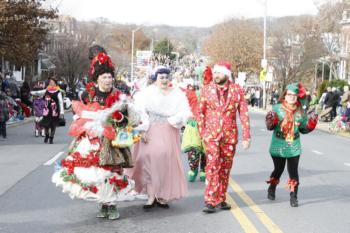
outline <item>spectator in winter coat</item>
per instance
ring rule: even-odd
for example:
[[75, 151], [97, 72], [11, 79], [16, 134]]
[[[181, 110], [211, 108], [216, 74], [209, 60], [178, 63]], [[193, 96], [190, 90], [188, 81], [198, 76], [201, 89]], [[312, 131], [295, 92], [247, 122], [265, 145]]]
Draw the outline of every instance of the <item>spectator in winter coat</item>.
[[335, 99], [335, 93], [333, 92], [331, 87], [328, 87], [327, 89], [327, 93], [325, 97], [324, 102], [325, 108], [332, 108], [331, 119], [332, 119], [336, 116], [336, 112], [333, 111], [333, 108], [335, 104], [336, 106]]
[[31, 93], [34, 95], [40, 95], [44, 94], [45, 107], [43, 113], [43, 118], [40, 122], [40, 126], [45, 129], [45, 136], [44, 143], [48, 143], [53, 144], [53, 141], [57, 125], [58, 125], [60, 118], [64, 118], [64, 111], [62, 94], [58, 85], [57, 80], [52, 76], [49, 80], [49, 84], [45, 90], [39, 91], [32, 91]]
[[324, 99], [324, 104], [326, 108], [328, 107], [332, 107], [333, 105], [333, 101], [334, 93], [332, 91], [331, 87], [328, 87], [327, 90], [327, 92]]
[[350, 102], [350, 95], [349, 86], [344, 86], [344, 92], [341, 98], [342, 112], [346, 112], [344, 111], [348, 108], [347, 107], [348, 102]]
[[332, 88], [333, 96], [332, 111], [332, 119], [334, 119], [337, 115], [337, 108], [340, 102], [340, 98], [341, 98], [339, 93], [337, 89], [334, 87]]
[[45, 136], [45, 134], [44, 130], [40, 125], [40, 121], [42, 120], [44, 108], [45, 108], [45, 101], [41, 96], [37, 95], [34, 96], [33, 107], [33, 111], [35, 118], [35, 136], [38, 137], [40, 133], [42, 135], [40, 136]]
[[30, 94], [31, 96], [30, 91], [31, 91], [29, 86], [28, 82], [24, 81], [21, 88], [20, 87], [20, 92], [21, 102], [30, 107], [32, 106], [32, 102], [30, 100]]
[[16, 81], [14, 77], [10, 77], [8, 74], [6, 81], [4, 82], [6, 82], [7, 90], [8, 90], [10, 94], [9, 96], [13, 98], [14, 99], [15, 99], [19, 97], [20, 97], [19, 89], [17, 85]]
[[8, 121], [9, 117], [9, 112], [8, 105], [6, 99], [3, 95], [0, 94], [0, 134], [2, 137], [0, 140], [6, 140], [7, 136], [6, 131], [6, 122]]

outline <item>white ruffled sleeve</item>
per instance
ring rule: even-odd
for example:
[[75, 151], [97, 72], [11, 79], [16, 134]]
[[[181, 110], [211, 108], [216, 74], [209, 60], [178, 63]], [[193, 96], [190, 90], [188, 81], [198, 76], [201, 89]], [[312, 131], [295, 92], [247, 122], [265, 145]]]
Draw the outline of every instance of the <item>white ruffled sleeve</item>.
[[147, 113], [146, 108], [146, 104], [145, 100], [147, 100], [147, 98], [146, 93], [141, 91], [142, 92], [140, 92], [134, 96], [134, 103], [133, 107], [135, 111], [139, 114], [140, 118], [140, 124], [136, 127], [133, 129], [140, 131], [146, 131], [149, 129], [150, 125], [149, 115]]
[[62, 93], [63, 92], [59, 91], [58, 96], [59, 106], [60, 110], [60, 114], [63, 115], [64, 115], [64, 105], [63, 100]]
[[174, 127], [176, 128], [180, 128], [186, 124], [188, 119], [192, 116], [192, 113], [189, 105], [188, 100], [184, 92], [177, 90], [176, 101], [176, 103], [174, 103], [178, 106], [178, 110], [176, 114], [168, 118], [168, 122]]

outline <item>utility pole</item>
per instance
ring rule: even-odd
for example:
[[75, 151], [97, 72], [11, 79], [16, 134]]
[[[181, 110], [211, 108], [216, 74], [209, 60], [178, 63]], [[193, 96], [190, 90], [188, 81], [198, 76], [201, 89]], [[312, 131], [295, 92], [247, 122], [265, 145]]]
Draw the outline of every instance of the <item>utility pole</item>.
[[132, 44], [131, 48], [132, 46], [131, 57], [131, 80], [133, 80], [134, 76], [133, 78], [134, 74], [134, 58], [133, 60], [134, 56], [134, 39], [135, 35], [134, 35], [136, 31], [140, 30], [140, 27], [139, 27], [136, 29], [132, 30]]
[[167, 54], [169, 54], [169, 39], [167, 37]]
[[264, 0], [264, 33], [263, 44], [264, 42], [263, 47], [263, 59], [266, 60], [266, 45], [267, 41], [266, 26], [267, 10], [267, 0]]
[[153, 52], [154, 46], [154, 39], [152, 38], [151, 37], [150, 50], [151, 51]]
[[314, 84], [314, 91], [318, 90], [317, 89], [317, 74], [318, 62], [316, 59], [315, 64], [315, 69]]
[[[267, 44], [266, 26], [267, 10], [267, 0], [263, 0], [264, 8], [264, 29], [263, 46], [263, 59], [261, 63], [262, 68], [266, 70], [267, 70], [266, 50]], [[263, 108], [266, 109], [266, 97], [267, 99], [266, 92], [266, 80], [263, 80]]]
[[325, 65], [324, 60], [322, 60], [322, 83], [324, 80], [324, 73]]

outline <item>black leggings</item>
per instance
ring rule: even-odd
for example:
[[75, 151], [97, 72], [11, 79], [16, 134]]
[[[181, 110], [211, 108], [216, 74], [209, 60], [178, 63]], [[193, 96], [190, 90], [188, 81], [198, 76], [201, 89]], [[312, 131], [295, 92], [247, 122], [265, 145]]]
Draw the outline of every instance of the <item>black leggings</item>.
[[45, 136], [48, 137], [54, 137], [56, 128], [57, 127], [52, 125], [51, 127], [44, 127], [45, 131]]
[[0, 135], [4, 138], [8, 137], [7, 136], [6, 131], [6, 122], [0, 122]]
[[296, 180], [299, 183], [298, 167], [300, 155], [298, 156], [297, 156], [289, 158], [277, 157], [271, 156], [273, 160], [274, 165], [274, 169], [270, 177], [277, 178], [275, 179], [280, 179], [281, 176], [284, 170], [286, 162], [287, 160], [287, 167], [289, 175], [289, 178], [292, 179]]

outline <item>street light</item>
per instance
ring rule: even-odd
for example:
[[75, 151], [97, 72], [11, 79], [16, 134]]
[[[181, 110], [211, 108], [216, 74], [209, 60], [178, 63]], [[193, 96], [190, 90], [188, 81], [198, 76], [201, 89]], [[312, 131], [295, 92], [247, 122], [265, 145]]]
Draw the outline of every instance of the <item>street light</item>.
[[[267, 70], [266, 50], [267, 37], [266, 34], [266, 26], [267, 8], [267, 0], [263, 0], [264, 8], [264, 29], [263, 46], [263, 59], [261, 63], [262, 68]], [[267, 81], [263, 80], [263, 108], [266, 109], [266, 82]]]
[[139, 26], [138, 28], [137, 28], [133, 30], [132, 31], [132, 44], [131, 59], [131, 78], [133, 81], [134, 69], [134, 60], [133, 62], [134, 54], [134, 39], [135, 35], [134, 37], [135, 32], [141, 29]]
[[263, 47], [263, 59], [266, 60], [266, 44], [267, 40], [266, 36], [267, 38], [266, 31], [266, 26], [267, 10], [267, 0], [265, 0], [263, 1], [264, 5], [264, 36], [263, 41], [264, 39], [263, 44], [264, 42]]

